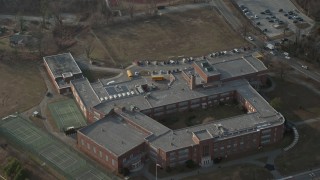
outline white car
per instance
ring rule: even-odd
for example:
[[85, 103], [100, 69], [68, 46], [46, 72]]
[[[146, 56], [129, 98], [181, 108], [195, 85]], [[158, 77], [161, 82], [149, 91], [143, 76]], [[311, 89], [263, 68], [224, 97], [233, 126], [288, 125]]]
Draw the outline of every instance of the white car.
[[250, 36], [248, 36], [248, 39], [251, 41], [255, 40]]
[[289, 53], [286, 52], [282, 53], [286, 56], [289, 56]]
[[286, 59], [290, 59], [290, 57], [289, 56], [285, 56]]
[[253, 17], [256, 19], [260, 18], [256, 15]]
[[306, 69], [307, 70], [308, 70], [308, 66], [304, 65], [302, 65], [302, 68]]

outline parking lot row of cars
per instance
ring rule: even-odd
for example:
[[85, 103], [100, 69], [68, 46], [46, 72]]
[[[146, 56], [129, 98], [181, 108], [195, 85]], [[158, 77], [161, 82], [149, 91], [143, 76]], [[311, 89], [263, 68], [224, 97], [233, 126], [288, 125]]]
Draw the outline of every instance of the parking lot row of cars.
[[[172, 60], [172, 59], [164, 61], [156, 61], [144, 60], [136, 61], [136, 64], [139, 66], [160, 65], [178, 65], [182, 63], [183, 64], [191, 63], [196, 60], [199, 60], [211, 58], [218, 57], [226, 55], [230, 55], [235, 54], [246, 51], [252, 49], [249, 47], [244, 47], [242, 48], [235, 48], [231, 50], [227, 51], [219, 51], [210, 53], [206, 56], [203, 56], [199, 58], [188, 57], [182, 58], [179, 60]], [[251, 36], [250, 38], [253, 40], [253, 39]]]

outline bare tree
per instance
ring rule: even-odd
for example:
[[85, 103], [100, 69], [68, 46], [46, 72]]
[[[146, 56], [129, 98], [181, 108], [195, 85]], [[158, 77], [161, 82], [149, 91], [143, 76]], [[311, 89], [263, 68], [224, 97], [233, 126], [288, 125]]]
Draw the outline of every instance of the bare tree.
[[155, 15], [157, 12], [157, 1], [155, 0], [147, 0], [147, 4], [148, 4], [146, 8], [147, 8], [146, 13], [148, 15]]
[[133, 18], [135, 10], [135, 4], [134, 0], [129, 0], [128, 3], [127, 9], [131, 18]]
[[93, 39], [92, 41], [88, 43], [85, 45], [85, 49], [86, 57], [89, 59], [91, 59], [91, 55], [94, 50], [95, 47], [93, 43], [94, 41]]
[[113, 16], [112, 11], [112, 10], [109, 5], [108, 5], [106, 0], [101, 0], [100, 3], [98, 3], [100, 7], [100, 11], [102, 15], [106, 18], [107, 23], [109, 23]]
[[283, 62], [281, 60], [279, 63], [278, 72], [280, 76], [281, 79], [284, 79], [288, 72], [289, 68], [289, 66]]
[[46, 28], [46, 18], [48, 17], [49, 11], [49, 4], [48, 0], [41, 0], [40, 3], [40, 11], [42, 19], [42, 27], [45, 28]]

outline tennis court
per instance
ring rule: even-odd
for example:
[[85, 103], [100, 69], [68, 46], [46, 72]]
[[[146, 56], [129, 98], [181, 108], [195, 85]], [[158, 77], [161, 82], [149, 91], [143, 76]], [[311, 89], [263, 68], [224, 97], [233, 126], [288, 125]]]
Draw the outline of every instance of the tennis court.
[[6, 128], [6, 129], [10, 135], [16, 137], [19, 142], [20, 140], [20, 142], [30, 146], [37, 150], [38, 149], [40, 149], [46, 146], [50, 143], [50, 141], [44, 137], [41, 133], [39, 133], [35, 127], [32, 127], [28, 126], [28, 123], [19, 117], [15, 118], [2, 125], [2, 127]]
[[40, 154], [52, 163], [61, 168], [63, 168], [66, 170], [71, 168], [69, 167], [81, 166], [85, 164], [85, 163], [77, 160], [79, 159], [72, 154], [66, 153], [66, 149], [65, 151], [64, 147], [58, 147], [57, 145], [53, 144], [42, 150]]
[[87, 179], [94, 180], [100, 180], [105, 179], [105, 175], [100, 172], [94, 171], [95, 170], [91, 170], [86, 172], [80, 176], [75, 179], [80, 180], [89, 180]]
[[83, 157], [58, 139], [51, 135], [39, 129], [35, 126], [28, 120], [24, 119], [19, 116], [17, 116], [0, 121], [0, 136], [4, 137], [11, 143], [15, 144], [25, 151], [27, 151], [40, 159], [52, 168], [56, 170], [68, 179], [77, 179], [80, 177], [84, 177], [87, 179], [119, 179], [111, 174], [107, 174], [101, 171], [93, 166]]
[[71, 127], [77, 128], [82, 127], [87, 125], [85, 119], [76, 104], [74, 100], [70, 99], [71, 100], [66, 100], [53, 103], [49, 104], [49, 109], [60, 131], [64, 131], [66, 128]]

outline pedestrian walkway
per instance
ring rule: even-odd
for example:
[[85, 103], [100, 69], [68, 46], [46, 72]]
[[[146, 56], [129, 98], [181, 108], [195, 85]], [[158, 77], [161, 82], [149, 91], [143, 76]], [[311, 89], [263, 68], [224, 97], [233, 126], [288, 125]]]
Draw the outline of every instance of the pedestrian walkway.
[[288, 146], [283, 149], [285, 151], [287, 151], [293, 148], [297, 143], [299, 139], [299, 134], [296, 128], [297, 127], [292, 127], [292, 129], [294, 133], [294, 139], [292, 143]]

